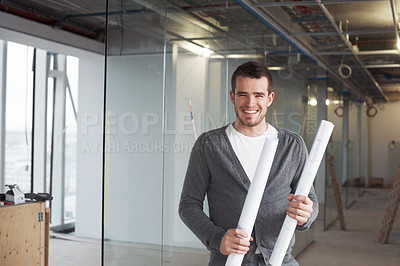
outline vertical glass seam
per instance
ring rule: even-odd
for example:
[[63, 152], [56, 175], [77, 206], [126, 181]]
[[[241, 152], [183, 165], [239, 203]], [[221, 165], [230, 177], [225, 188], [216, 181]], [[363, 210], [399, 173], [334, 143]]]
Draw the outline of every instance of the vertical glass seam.
[[101, 242], [101, 265], [104, 266], [104, 234], [105, 228], [104, 224], [105, 212], [104, 208], [105, 206], [104, 196], [105, 189], [104, 184], [105, 186], [105, 157], [106, 153], [105, 148], [106, 143], [105, 142], [105, 129], [106, 113], [106, 109], [107, 75], [107, 54], [108, 44], [107, 46], [108, 40], [108, 30], [109, 8], [109, 2], [110, 1], [106, 0], [106, 9], [105, 32], [104, 55], [104, 74], [103, 97], [103, 112], [102, 141], [103, 150], [102, 163], [102, 216], [101, 225], [102, 223]]
[[163, 69], [162, 92], [162, 117], [161, 115], [162, 120], [161, 135], [162, 133], [161, 140], [161, 149], [162, 153], [161, 160], [161, 214], [161, 244], [160, 265], [163, 265], [164, 253], [164, 206], [165, 186], [164, 188], [165, 182], [165, 155], [164, 151], [165, 137], [165, 112], [166, 108], [165, 104], [166, 96], [166, 68], [167, 36], [167, 13], [168, 3], [169, 2], [165, 1], [164, 22], [164, 36], [163, 59]]

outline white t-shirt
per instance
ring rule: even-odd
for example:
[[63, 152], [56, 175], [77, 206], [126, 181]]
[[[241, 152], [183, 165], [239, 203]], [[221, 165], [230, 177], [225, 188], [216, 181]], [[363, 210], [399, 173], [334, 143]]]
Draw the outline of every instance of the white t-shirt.
[[266, 137], [278, 137], [278, 132], [276, 128], [269, 124], [265, 133], [261, 135], [256, 137], [252, 137], [246, 136], [239, 132], [230, 124], [226, 129], [226, 133], [234, 150], [234, 151], [246, 173], [250, 181], [253, 179], [255, 172], [264, 143]]
[[[234, 150], [234, 151], [246, 173], [250, 181], [253, 180], [256, 169], [266, 137], [278, 137], [278, 132], [276, 128], [269, 124], [265, 133], [261, 135], [256, 137], [252, 137], [246, 136], [239, 132], [230, 124], [226, 129], [226, 133]], [[255, 254], [260, 254], [260, 251], [257, 247]]]

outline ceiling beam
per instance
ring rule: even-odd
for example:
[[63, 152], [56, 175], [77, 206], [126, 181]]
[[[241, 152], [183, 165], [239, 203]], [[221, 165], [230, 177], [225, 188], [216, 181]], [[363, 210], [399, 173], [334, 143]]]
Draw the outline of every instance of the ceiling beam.
[[[383, 30], [365, 30], [351, 31], [347, 31], [346, 34], [353, 35], [366, 35], [385, 34], [391, 34], [397, 32], [394, 30], [385, 30], [381, 29]], [[294, 36], [336, 36], [341, 35], [337, 32], [336, 31], [332, 32], [304, 32], [292, 33], [289, 35]]]
[[337, 32], [340, 33], [340, 36], [342, 40], [348, 47], [358, 62], [362, 67], [364, 71], [370, 79], [371, 81], [374, 85], [385, 101], [387, 103], [388, 99], [373, 76], [371, 74], [365, 67], [363, 63], [357, 55], [353, 48], [353, 46], [351, 42], [347, 39], [344, 33], [340, 30], [335, 21], [333, 17], [322, 2], [321, 0], [315, 0], [319, 5], [319, 6]]
[[399, 54], [400, 52], [400, 40], [398, 32], [398, 16], [397, 14], [394, 0], [390, 0], [391, 10], [392, 11], [393, 23], [395, 33], [398, 33], [394, 35], [396, 36], [396, 46], [398, 50]]
[[[262, 3], [258, 3], [253, 6], [258, 7], [272, 7], [291, 6], [300, 6], [298, 5], [305, 6], [315, 6], [319, 4], [314, 1], [289, 1], [285, 2], [274, 2]], [[346, 4], [353, 3], [372, 2], [379, 2], [388, 1], [386, 0], [338, 0], [326, 1], [326, 0], [322, 2], [326, 5], [335, 4]]]
[[[355, 54], [360, 55], [397, 55], [399, 54], [398, 50], [391, 49], [389, 50], [373, 50], [359, 51], [355, 51]], [[349, 51], [321, 51], [317, 52], [313, 52], [314, 55], [353, 55], [353, 52]]]
[[[181, 7], [187, 12], [203, 12], [219, 10], [226, 10], [239, 9], [242, 7], [239, 5], [230, 5], [225, 3], [223, 4], [214, 4], [206, 6], [207, 7], [201, 6], [187, 6]], [[275, 7], [296, 6], [300, 6], [298, 5], [307, 6], [317, 6], [318, 4], [314, 1], [288, 1], [286, 2], [278, 2], [256, 3], [252, 6], [257, 7]], [[330, 1], [324, 1], [324, 5], [343, 4], [357, 3], [370, 2], [383, 2], [388, 0], [334, 0]]]
[[400, 64], [378, 64], [374, 65], [365, 65], [365, 68], [369, 69], [374, 68], [399, 68], [400, 66]]
[[265, 13], [266, 11], [262, 12], [259, 8], [255, 7], [250, 1], [246, 0], [235, 0], [237, 3], [247, 10], [252, 14], [259, 19], [270, 28], [276, 32], [302, 53], [330, 73], [336, 80], [341, 82], [345, 86], [357, 96], [355, 97], [360, 97], [369, 104], [373, 103], [372, 102], [371, 98], [365, 94], [361, 92], [359, 88], [353, 84], [350, 80], [346, 80], [340, 77], [336, 70], [332, 68], [332, 65], [323, 58], [317, 55], [313, 55], [312, 51], [299, 40], [295, 37], [290, 35], [290, 33], [281, 24], [276, 21], [269, 16]]

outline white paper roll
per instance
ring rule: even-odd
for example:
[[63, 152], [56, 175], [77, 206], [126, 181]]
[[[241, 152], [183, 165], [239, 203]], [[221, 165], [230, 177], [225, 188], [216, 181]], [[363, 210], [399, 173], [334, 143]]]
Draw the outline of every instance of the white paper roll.
[[[327, 146], [334, 127], [333, 123], [328, 121], [322, 120], [318, 130], [309, 155], [307, 159], [294, 195], [301, 195], [308, 196], [313, 182], [321, 162]], [[270, 259], [269, 264], [276, 266], [281, 265], [297, 225], [297, 221], [289, 216], [286, 216]]]
[[[257, 215], [258, 211], [265, 188], [276, 151], [277, 146], [279, 141], [277, 137], [269, 138], [267, 137], [264, 143], [256, 169], [253, 179], [248, 191], [245, 201], [238, 224], [238, 227], [246, 232], [248, 236], [245, 240], [249, 240], [252, 232]], [[243, 260], [244, 255], [232, 253], [228, 257], [225, 266], [240, 266]]]

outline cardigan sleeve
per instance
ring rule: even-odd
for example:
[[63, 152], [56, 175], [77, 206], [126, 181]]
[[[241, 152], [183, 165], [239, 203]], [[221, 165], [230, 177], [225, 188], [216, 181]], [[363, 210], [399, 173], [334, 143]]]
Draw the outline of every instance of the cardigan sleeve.
[[207, 144], [203, 133], [203, 135], [199, 137], [194, 146], [191, 153], [179, 204], [179, 216], [186, 225], [200, 240], [209, 250], [219, 251], [220, 244], [225, 232], [223, 228], [216, 226], [204, 212], [203, 209], [203, 204], [210, 182], [211, 175], [204, 156], [205, 151], [203, 147]]

